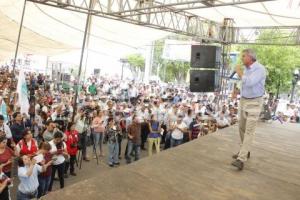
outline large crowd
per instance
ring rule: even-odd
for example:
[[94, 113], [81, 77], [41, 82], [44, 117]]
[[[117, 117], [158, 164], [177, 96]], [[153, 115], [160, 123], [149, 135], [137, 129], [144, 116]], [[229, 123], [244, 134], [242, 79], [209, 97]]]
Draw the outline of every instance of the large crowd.
[[[11, 179], [15, 172], [19, 179], [17, 194], [17, 200], [30, 199], [35, 197], [40, 198], [52, 190], [57, 171], [60, 189], [65, 187], [64, 180], [70, 176], [76, 176], [76, 162], [89, 162], [91, 158], [87, 150], [88, 146], [92, 146], [97, 157], [105, 157], [103, 148], [108, 148], [107, 165], [114, 167], [120, 165], [120, 159], [124, 158], [128, 164], [140, 159], [141, 151], [147, 149], [149, 157], [154, 152], [158, 153], [163, 149], [173, 148], [180, 145], [234, 124], [238, 122], [238, 98], [229, 98], [221, 101], [216, 94], [198, 94], [189, 92], [188, 88], [154, 82], [147, 84], [104, 77], [97, 78], [91, 77], [86, 83], [65, 88], [58, 81], [52, 81], [49, 77], [42, 74], [27, 73], [26, 77], [30, 107], [27, 113], [21, 113], [17, 102], [16, 83], [7, 68], [2, 68], [0, 74], [1, 78], [0, 87], [0, 170], [1, 174], [0, 189], [0, 200], [10, 200]], [[299, 107], [293, 105], [287, 120], [299, 122]], [[276, 103], [266, 105], [266, 110], [270, 111], [272, 119], [273, 108]], [[75, 90], [79, 90], [78, 97], [75, 101]]]

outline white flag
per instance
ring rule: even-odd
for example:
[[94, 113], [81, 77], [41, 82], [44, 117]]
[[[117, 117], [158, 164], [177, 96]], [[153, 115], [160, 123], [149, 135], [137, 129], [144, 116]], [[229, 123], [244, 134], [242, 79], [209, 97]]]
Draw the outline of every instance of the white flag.
[[27, 86], [24, 73], [23, 70], [20, 70], [18, 78], [17, 90], [18, 96], [18, 106], [20, 106], [20, 110], [21, 114], [26, 113], [24, 114], [28, 115], [29, 107], [30, 107], [28, 97], [28, 93]]

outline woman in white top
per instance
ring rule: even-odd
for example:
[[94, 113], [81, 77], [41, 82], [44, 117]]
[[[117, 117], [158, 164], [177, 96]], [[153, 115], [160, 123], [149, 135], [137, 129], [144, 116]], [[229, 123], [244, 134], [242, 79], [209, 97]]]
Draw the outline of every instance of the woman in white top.
[[37, 190], [39, 185], [38, 178], [38, 174], [45, 171], [52, 163], [53, 162], [49, 162], [45, 165], [41, 166], [37, 164], [36, 165], [36, 160], [34, 159], [31, 160], [29, 156], [25, 155], [23, 155], [23, 156], [19, 158], [18, 163], [19, 168], [18, 169], [18, 175], [20, 182], [18, 189], [17, 196], [17, 200], [27, 200], [32, 199], [37, 197], [38, 192]]
[[64, 136], [62, 132], [58, 131], [54, 133], [54, 139], [48, 143], [52, 146], [51, 147], [50, 153], [53, 155], [52, 160], [53, 158], [52, 175], [50, 184], [49, 189], [51, 192], [56, 170], [58, 171], [58, 175], [60, 182], [60, 188], [64, 188], [64, 175], [65, 161], [67, 156], [68, 158], [67, 148], [65, 142], [63, 142], [63, 138]]

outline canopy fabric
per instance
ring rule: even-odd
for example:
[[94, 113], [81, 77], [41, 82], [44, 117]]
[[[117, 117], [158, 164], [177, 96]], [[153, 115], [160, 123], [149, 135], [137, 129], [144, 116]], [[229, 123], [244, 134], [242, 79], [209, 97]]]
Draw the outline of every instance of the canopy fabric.
[[[46, 55], [59, 54], [72, 50], [79, 51], [82, 45], [83, 33], [86, 20], [86, 15], [52, 7], [27, 2], [22, 35], [20, 52], [25, 53], [27, 52]], [[116, 59], [145, 48], [150, 42], [166, 36], [170, 33], [153, 29], [98, 17], [93, 17], [90, 33], [89, 45], [88, 49], [96, 55], [115, 57]], [[234, 26], [243, 26], [247, 27], [252, 26], [285, 26], [300, 25], [300, 0], [278, 0], [261, 3], [246, 4], [241, 5], [191, 10], [187, 11], [208, 19], [222, 23], [224, 18], [233, 18], [235, 22]], [[21, 17], [24, 0], [0, 0], [0, 60], [13, 54], [17, 37], [18, 27]], [[165, 3], [173, 3], [179, 0], [170, 0]], [[233, 0], [218, 0], [224, 2]]]
[[[103, 56], [104, 55], [118, 57], [118, 58], [136, 51], [150, 42], [168, 35], [169, 33], [161, 31], [129, 24], [113, 20], [96, 17], [92, 17], [92, 22], [88, 49], [93, 52]], [[62, 43], [61, 46], [57, 44], [57, 48], [63, 48], [63, 45], [69, 46], [76, 50], [81, 49], [86, 19], [86, 15], [52, 7], [27, 2], [23, 26], [47, 38]], [[24, 0], [0, 0], [0, 13], [17, 22], [20, 22]], [[11, 25], [7, 25], [5, 29], [2, 34], [11, 37], [12, 32], [17, 33], [18, 29]], [[28, 38], [24, 34], [20, 43], [25, 42], [24, 38]], [[35, 37], [27, 36], [31, 41], [35, 41]], [[38, 42], [32, 42], [33, 47]], [[57, 52], [59, 55], [60, 51]]]
[[[20, 47], [19, 48], [20, 52], [27, 54], [41, 54], [50, 55], [62, 53], [70, 51], [72, 47], [63, 43], [53, 40], [34, 32], [27, 28], [24, 28], [22, 31]], [[2, 13], [0, 11], [0, 60], [6, 58], [13, 58], [16, 47], [16, 43], [18, 35], [19, 26], [17, 22], [13, 21]]]
[[[234, 6], [218, 7], [205, 9], [193, 10], [191, 12], [202, 17], [218, 22], [222, 22], [224, 18], [233, 18], [235, 22], [234, 26], [241, 27], [266, 26], [300, 26], [300, 0], [277, 0], [273, 1], [269, 1], [256, 3], [236, 5]], [[219, 2], [232, 2], [232, 0], [219, 0]]]

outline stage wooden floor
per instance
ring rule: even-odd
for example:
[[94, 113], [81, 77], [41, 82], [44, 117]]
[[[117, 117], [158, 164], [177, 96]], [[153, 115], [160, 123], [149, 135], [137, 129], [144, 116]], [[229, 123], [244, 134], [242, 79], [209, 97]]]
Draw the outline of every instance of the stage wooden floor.
[[197, 140], [163, 152], [150, 158], [145, 158], [130, 165], [112, 169], [102, 174], [99, 168], [99, 175], [87, 180], [82, 181], [57, 192], [53, 192], [43, 199], [50, 199], [61, 200], [65, 199], [76, 200], [169, 200], [300, 200], [300, 124], [280, 124], [275, 122], [271, 124], [260, 124], [257, 130], [257, 134], [251, 154], [251, 159], [247, 162], [243, 171], [238, 171], [230, 165], [232, 154], [238, 151], [238, 139], [237, 127], [231, 127], [201, 138]]

